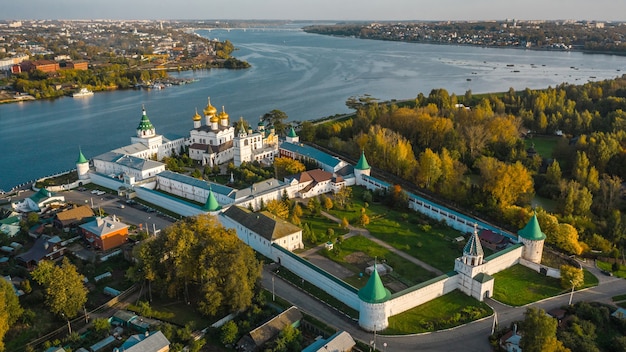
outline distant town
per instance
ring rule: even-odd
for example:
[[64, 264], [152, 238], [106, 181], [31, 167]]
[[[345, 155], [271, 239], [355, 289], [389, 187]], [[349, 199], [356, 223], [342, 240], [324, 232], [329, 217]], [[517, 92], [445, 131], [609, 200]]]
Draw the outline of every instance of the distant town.
[[305, 31], [312, 33], [359, 37], [357, 38], [440, 44], [472, 45], [490, 47], [517, 47], [531, 49], [556, 50], [582, 50], [596, 52], [621, 54], [626, 53], [626, 24], [621, 22], [580, 21], [570, 20], [558, 21], [524, 20], [507, 19], [502, 21], [452, 21], [430, 22], [400, 22], [344, 23], [333, 25], [316, 25], [305, 27]]

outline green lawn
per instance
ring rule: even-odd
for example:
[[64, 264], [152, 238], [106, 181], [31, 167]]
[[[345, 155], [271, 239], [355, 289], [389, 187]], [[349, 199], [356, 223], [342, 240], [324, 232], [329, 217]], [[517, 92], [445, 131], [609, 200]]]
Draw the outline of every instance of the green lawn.
[[407, 311], [389, 318], [389, 327], [380, 334], [393, 335], [397, 335], [417, 333], [439, 330], [453, 327], [488, 316], [493, 313], [491, 308], [484, 303], [477, 300], [457, 290], [411, 309]]
[[621, 265], [620, 264], [620, 269], [617, 271], [613, 271], [611, 263], [601, 261], [597, 260], [596, 264], [599, 269], [604, 270], [611, 272], [616, 276], [622, 278], [626, 278], [626, 267]]
[[[462, 253], [463, 244], [456, 243], [452, 240], [462, 234], [458, 231], [427, 218], [415, 212], [391, 209], [382, 204], [374, 203], [367, 208], [366, 213], [370, 218], [370, 224], [366, 226], [372, 235], [384, 241], [392, 246], [409, 254], [423, 261], [444, 272], [452, 270], [454, 265], [454, 259]], [[353, 206], [348, 210], [333, 209], [329, 212], [339, 218], [346, 217], [350, 223], [356, 226], [361, 213], [361, 208], [365, 205], [361, 198], [365, 188], [359, 187], [353, 187]]]
[[533, 270], [518, 264], [508, 269], [502, 271], [493, 275], [495, 279], [494, 286], [494, 293], [493, 298], [502, 303], [514, 306], [520, 306], [554, 296], [565, 291], [560, 285], [561, 280], [541, 275]]
[[331, 251], [322, 250], [319, 253], [342, 265], [355, 273], [355, 276], [345, 281], [358, 288], [363, 287], [367, 281], [366, 277], [361, 278], [358, 274], [364, 272], [366, 265], [363, 263], [356, 264], [352, 258], [351, 254], [361, 252], [371, 259], [377, 258], [379, 262], [384, 260], [387, 264], [393, 268], [392, 274], [387, 276], [382, 276], [383, 282], [389, 282], [393, 280], [397, 280], [408, 287], [412, 286], [435, 277], [435, 274], [403, 258], [383, 247], [362, 236], [353, 236], [339, 244], [335, 244], [335, 248]]
[[559, 136], [541, 136], [533, 135], [532, 138], [525, 139], [525, 144], [527, 148], [531, 147], [534, 143], [534, 148], [539, 155], [544, 158], [552, 158], [552, 154], [554, 149], [558, 143], [563, 137]]
[[[303, 227], [306, 222], [317, 238], [315, 245], [325, 242], [329, 240], [334, 240], [335, 238], [348, 233], [348, 230], [341, 228], [340, 224], [337, 223], [321, 215], [310, 215], [308, 211], [304, 211], [304, 215], [300, 219]], [[334, 231], [334, 238], [329, 239], [327, 235], [327, 229], [331, 227]]]

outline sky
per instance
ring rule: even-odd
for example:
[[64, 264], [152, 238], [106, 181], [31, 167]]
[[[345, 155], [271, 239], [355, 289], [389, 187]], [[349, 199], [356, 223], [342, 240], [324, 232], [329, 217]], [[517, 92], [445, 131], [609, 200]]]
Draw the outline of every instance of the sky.
[[502, 20], [506, 19], [547, 20], [572, 19], [579, 20], [626, 21], [626, 1], [622, 0], [426, 0], [219, 0], [166, 0], [30, 0], [26, 1], [4, 1], [0, 9], [0, 20], [56, 19], [254, 19], [309, 20]]

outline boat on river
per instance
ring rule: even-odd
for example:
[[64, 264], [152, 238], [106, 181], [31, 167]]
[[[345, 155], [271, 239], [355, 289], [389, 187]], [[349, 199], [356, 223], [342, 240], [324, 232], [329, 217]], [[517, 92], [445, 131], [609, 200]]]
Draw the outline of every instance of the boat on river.
[[72, 94], [72, 97], [81, 97], [92, 96], [94, 93], [88, 89], [86, 88], [81, 88], [79, 92], [76, 92]]

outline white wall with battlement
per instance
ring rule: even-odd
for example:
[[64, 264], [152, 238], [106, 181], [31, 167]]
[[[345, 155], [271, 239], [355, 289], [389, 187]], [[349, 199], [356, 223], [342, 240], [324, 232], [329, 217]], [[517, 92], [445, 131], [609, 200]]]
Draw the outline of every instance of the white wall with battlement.
[[543, 265], [532, 262], [525, 259], [521, 258], [519, 262], [520, 264], [533, 270], [539, 273], [545, 274], [546, 276], [554, 278], [560, 278], [561, 276], [560, 270]]
[[443, 275], [394, 294], [390, 300], [386, 302], [386, 309], [388, 316], [393, 316], [399, 314], [431, 300], [451, 292], [458, 288], [459, 275], [455, 273]]

